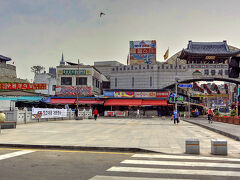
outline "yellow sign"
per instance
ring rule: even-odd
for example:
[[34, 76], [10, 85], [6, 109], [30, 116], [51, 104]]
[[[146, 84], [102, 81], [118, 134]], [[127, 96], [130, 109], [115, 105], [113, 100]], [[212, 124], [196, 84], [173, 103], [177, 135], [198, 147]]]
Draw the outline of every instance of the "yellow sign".
[[197, 94], [192, 97], [207, 97], [211, 98], [220, 97], [224, 97], [228, 98], [229, 95], [227, 94]]

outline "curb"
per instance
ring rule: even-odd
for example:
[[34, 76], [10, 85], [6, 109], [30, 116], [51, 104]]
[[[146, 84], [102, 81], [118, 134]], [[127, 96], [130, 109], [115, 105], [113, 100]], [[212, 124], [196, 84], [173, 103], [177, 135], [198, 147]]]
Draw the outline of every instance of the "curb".
[[20, 148], [37, 149], [47, 149], [64, 150], [71, 150], [88, 151], [95, 151], [112, 152], [125, 152], [134, 153], [138, 152], [149, 153], [160, 153], [158, 152], [149, 150], [138, 148], [131, 148], [113, 147], [97, 147], [79, 146], [70, 146], [52, 145], [37, 145], [19, 144], [0, 144], [0, 147], [11, 148]]
[[239, 141], [240, 141], [240, 137], [234, 135], [224, 131], [213, 128], [205, 125], [201, 124], [186, 120], [182, 120], [185, 121], [186, 121], [186, 122], [194, 124], [207, 129], [220, 134], [233, 139]]

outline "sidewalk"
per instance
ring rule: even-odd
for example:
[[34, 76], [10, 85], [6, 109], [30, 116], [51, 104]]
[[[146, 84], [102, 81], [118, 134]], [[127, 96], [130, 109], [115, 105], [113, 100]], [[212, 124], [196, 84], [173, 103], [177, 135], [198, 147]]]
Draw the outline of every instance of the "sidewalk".
[[170, 119], [162, 119], [158, 118], [154, 119], [124, 119], [118, 118], [114, 119], [100, 118], [96, 121], [92, 120], [75, 120], [53, 121], [18, 125], [16, 129], [4, 129], [0, 135], [0, 145], [3, 146], [8, 144], [13, 146], [19, 145], [31, 147], [36, 145], [38, 148], [51, 146], [71, 149], [86, 150], [116, 151], [129, 150], [134, 153], [139, 149], [170, 154], [183, 154], [185, 151], [185, 140], [191, 138], [198, 138], [200, 141], [200, 151], [202, 155], [210, 155], [211, 148], [210, 143], [210, 139], [226, 139], [228, 142], [228, 156], [240, 157], [240, 142], [234, 140], [203, 128], [187, 122], [181, 121], [179, 125], [174, 125]]
[[225, 123], [213, 121], [213, 123], [209, 124], [207, 118], [193, 118], [189, 119], [185, 119], [184, 121], [192, 123], [196, 125], [198, 125], [205, 128], [223, 135], [229, 137], [238, 141], [240, 141], [240, 125], [237, 125]]

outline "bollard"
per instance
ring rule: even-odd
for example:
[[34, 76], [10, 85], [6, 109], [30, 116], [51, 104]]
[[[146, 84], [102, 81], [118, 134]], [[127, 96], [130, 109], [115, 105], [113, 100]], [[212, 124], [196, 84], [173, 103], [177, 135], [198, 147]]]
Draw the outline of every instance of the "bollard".
[[186, 148], [185, 152], [188, 154], [199, 154], [200, 152], [200, 143], [198, 139], [187, 139], [185, 142]]
[[211, 154], [216, 155], [227, 155], [227, 142], [228, 141], [224, 140], [211, 139]]

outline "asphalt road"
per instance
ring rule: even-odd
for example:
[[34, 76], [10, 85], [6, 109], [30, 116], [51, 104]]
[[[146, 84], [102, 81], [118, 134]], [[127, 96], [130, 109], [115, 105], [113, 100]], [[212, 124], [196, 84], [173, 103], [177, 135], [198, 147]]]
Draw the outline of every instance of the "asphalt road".
[[240, 159], [217, 156], [193, 156], [179, 155], [155, 154], [138, 154], [126, 153], [79, 151], [49, 150], [21, 149], [8, 149], [0, 148], [0, 180], [50, 180], [76, 180], [129, 180], [144, 180], [149, 179], [150, 180], [164, 179], [240, 179]]

